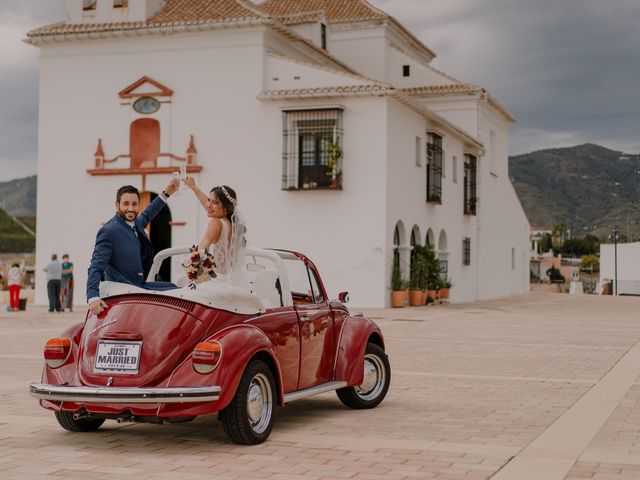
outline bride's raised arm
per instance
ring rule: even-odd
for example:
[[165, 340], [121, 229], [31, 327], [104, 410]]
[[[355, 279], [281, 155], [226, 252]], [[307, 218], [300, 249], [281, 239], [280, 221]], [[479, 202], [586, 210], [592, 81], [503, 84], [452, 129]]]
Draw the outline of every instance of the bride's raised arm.
[[186, 176], [183, 181], [194, 193], [206, 211], [208, 209], [209, 197], [197, 187], [196, 183], [194, 178], [190, 176]]
[[217, 243], [220, 238], [222, 231], [222, 224], [220, 219], [211, 219], [208, 224], [205, 233], [198, 246], [199, 249], [208, 249], [213, 244]]

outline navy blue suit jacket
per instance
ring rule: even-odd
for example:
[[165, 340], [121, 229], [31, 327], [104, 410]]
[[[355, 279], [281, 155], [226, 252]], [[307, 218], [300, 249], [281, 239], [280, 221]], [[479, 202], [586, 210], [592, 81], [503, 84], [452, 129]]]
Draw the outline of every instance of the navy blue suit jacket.
[[92, 298], [99, 297], [99, 285], [101, 280], [121, 282], [144, 287], [145, 279], [152, 265], [154, 253], [152, 245], [144, 229], [166, 204], [162, 198], [156, 197], [135, 220], [135, 228], [138, 236], [134, 233], [133, 228], [128, 225], [123, 217], [117, 214], [112, 218], [98, 231], [90, 265], [88, 270], [87, 289], [87, 300]]

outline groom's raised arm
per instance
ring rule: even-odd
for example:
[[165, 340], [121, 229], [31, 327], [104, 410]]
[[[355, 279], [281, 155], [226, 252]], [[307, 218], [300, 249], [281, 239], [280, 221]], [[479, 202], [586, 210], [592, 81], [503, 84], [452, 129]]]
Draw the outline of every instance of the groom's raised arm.
[[166, 204], [167, 200], [177, 189], [179, 185], [179, 180], [172, 180], [159, 196], [151, 202], [138, 217], [136, 220], [137, 225], [144, 229], [159, 213]]
[[98, 231], [90, 265], [88, 270], [87, 289], [87, 301], [90, 302], [95, 299], [99, 298], [99, 285], [103, 274], [111, 258], [113, 250], [113, 241], [104, 226]]
[[167, 202], [166, 198], [162, 195], [159, 195], [147, 206], [141, 214], [139, 214], [136, 220], [136, 224], [138, 224], [140, 228], [144, 229], [159, 213], [166, 204]]

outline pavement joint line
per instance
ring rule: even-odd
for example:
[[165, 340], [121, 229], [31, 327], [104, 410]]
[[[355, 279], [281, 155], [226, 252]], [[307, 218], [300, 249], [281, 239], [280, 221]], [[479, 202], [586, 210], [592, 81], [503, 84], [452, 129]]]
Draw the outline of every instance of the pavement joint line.
[[536, 480], [542, 478], [546, 480], [562, 480], [576, 462], [634, 384], [640, 373], [640, 341], [629, 349], [602, 378], [602, 379], [573, 404], [569, 409], [536, 438], [519, 452], [507, 465], [490, 479], [494, 480]]
[[640, 455], [615, 454], [605, 451], [589, 451], [584, 453], [580, 456], [579, 461], [616, 464], [627, 465], [640, 465]]
[[[509, 315], [504, 315], [505, 322], [484, 322], [480, 323], [476, 320], [469, 321], [472, 326], [493, 327], [499, 327], [505, 331], [516, 330], [521, 330], [523, 326], [532, 331], [547, 331], [552, 327], [556, 333], [564, 331], [571, 332], [575, 331], [576, 325], [572, 325], [566, 326], [556, 325], [551, 322], [535, 324], [527, 324], [525, 321], [520, 324], [509, 323]], [[606, 323], [607, 332], [625, 332], [629, 331], [636, 332], [640, 332], [640, 327], [636, 326], [622, 325], [617, 325], [610, 323]], [[423, 327], [427, 324], [430, 326], [437, 325], [439, 320], [448, 320], [447, 318], [437, 317], [430, 317], [426, 318], [422, 317], [415, 317], [425, 321], [419, 322], [414, 322], [416, 329]], [[399, 328], [405, 322], [399, 321], [397, 319], [376, 320], [388, 328]], [[604, 322], [600, 325], [594, 326], [580, 325], [581, 330], [586, 332], [592, 331], [601, 333]], [[469, 326], [464, 320], [458, 320], [457, 326], [463, 325]], [[595, 317], [590, 320], [601, 320], [601, 317]], [[583, 320], [589, 320], [589, 317], [583, 317]], [[408, 317], [403, 320], [413, 320]], [[534, 314], [531, 318], [537, 318]], [[523, 316], [519, 312], [518, 316]]]
[[43, 359], [42, 355], [35, 355], [13, 354], [0, 354], [0, 359], [32, 359], [43, 360]]
[[274, 440], [291, 442], [306, 448], [341, 448], [347, 450], [356, 450], [376, 448], [407, 450], [434, 451], [448, 453], [461, 453], [479, 455], [504, 456], [510, 457], [516, 454], [522, 448], [507, 446], [449, 442], [434, 440], [410, 439], [406, 440], [392, 439], [385, 437], [373, 436], [361, 437], [357, 439], [326, 435], [309, 435], [293, 434], [285, 432], [273, 432], [271, 436]]
[[[508, 381], [526, 381], [539, 382], [564, 383], [582, 385], [595, 385], [598, 380], [588, 380], [570, 379], [547, 377], [531, 377], [519, 376], [497, 375], [471, 374], [440, 373], [434, 372], [422, 372], [400, 371], [394, 371], [393, 375], [406, 376], [438, 377], [469, 379], [482, 379]], [[633, 385], [640, 384], [639, 382]]]
[[[546, 347], [550, 348], [563, 347], [579, 348], [588, 349], [592, 349], [596, 346], [591, 345], [564, 343], [545, 343], [493, 342], [487, 342], [479, 340], [465, 340], [451, 341], [447, 340], [447, 345], [476, 345], [499, 346], [533, 347]], [[443, 339], [432, 339], [416, 337], [412, 337], [404, 340], [405, 343], [412, 342], [421, 343], [441, 343]], [[606, 346], [608, 345], [602, 346], [598, 345], [597, 348], [601, 350], [627, 350], [630, 346]]]
[[61, 329], [65, 326], [56, 326], [58, 327], [44, 328], [40, 328], [28, 329], [9, 331], [3, 332], [5, 331], [0, 331], [0, 335], [11, 335], [26, 334], [35, 333], [40, 334], [44, 332], [54, 332], [59, 334]]

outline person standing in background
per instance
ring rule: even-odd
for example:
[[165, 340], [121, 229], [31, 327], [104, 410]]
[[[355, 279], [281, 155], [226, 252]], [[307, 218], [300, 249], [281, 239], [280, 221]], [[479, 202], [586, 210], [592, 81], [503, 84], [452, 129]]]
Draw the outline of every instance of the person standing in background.
[[73, 263], [69, 261], [69, 255], [65, 253], [62, 257], [63, 263], [62, 261], [61, 295], [61, 301], [62, 311], [68, 308], [71, 313], [73, 310], [73, 294], [74, 282], [73, 271], [74, 267]]
[[14, 263], [9, 270], [8, 275], [8, 287], [9, 291], [10, 303], [9, 307], [10, 311], [19, 311], [20, 309], [19, 295], [23, 279], [24, 279], [24, 272], [22, 271], [17, 263]]
[[49, 312], [57, 311], [58, 312], [62, 311], [60, 301], [60, 293], [62, 274], [62, 265], [58, 260], [57, 254], [52, 254], [51, 260], [43, 270], [47, 273], [46, 277], [47, 283], [47, 290], [49, 302]]

